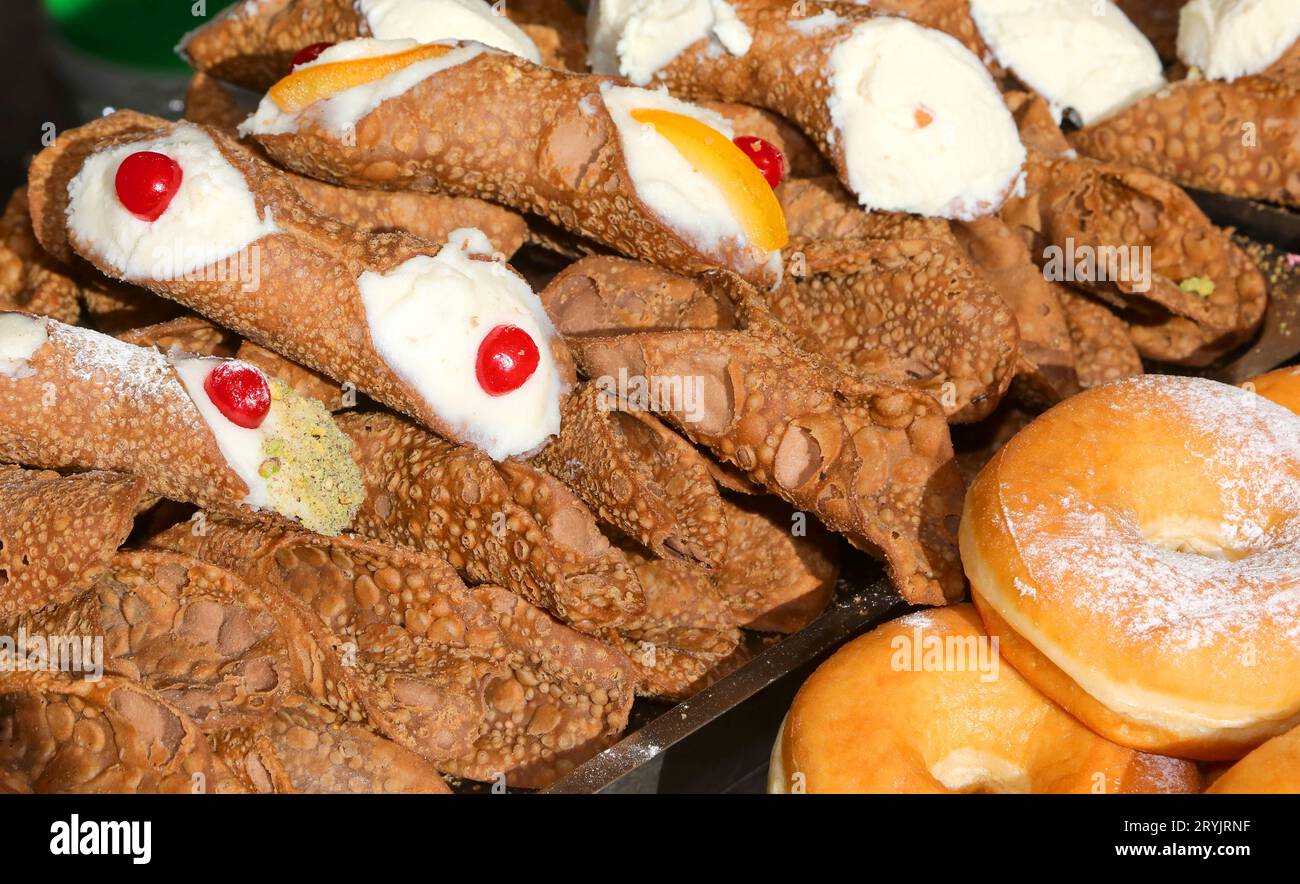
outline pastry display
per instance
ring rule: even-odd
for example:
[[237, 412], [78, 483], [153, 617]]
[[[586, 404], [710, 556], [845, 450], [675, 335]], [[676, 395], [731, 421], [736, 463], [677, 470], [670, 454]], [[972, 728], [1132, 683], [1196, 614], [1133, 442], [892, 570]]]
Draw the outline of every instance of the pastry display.
[[[728, 750], [722, 718], [744, 732], [715, 771], [741, 770], [772, 793], [1161, 793], [1291, 791], [1300, 700], [1300, 389], [1289, 215], [1300, 203], [1300, 18], [1284, 0], [1192, 0], [1186, 4], [1090, 0], [887, 0], [801, 3], [741, 0], [235, 0], [179, 40], [183, 71], [165, 119], [123, 104], [41, 139], [0, 218], [0, 793], [445, 793], [680, 788], [687, 754]], [[792, 692], [725, 716], [778, 682]]]

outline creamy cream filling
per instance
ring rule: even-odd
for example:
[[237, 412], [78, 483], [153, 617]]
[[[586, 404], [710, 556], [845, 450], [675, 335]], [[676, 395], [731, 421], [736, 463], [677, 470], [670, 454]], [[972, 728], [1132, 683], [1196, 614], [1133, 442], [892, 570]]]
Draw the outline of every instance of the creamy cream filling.
[[[732, 213], [720, 187], [708, 176], [694, 167], [671, 142], [651, 125], [637, 122], [631, 115], [636, 109], [657, 109], [691, 117], [720, 132], [730, 141], [734, 133], [730, 122], [717, 113], [670, 97], [665, 90], [650, 90], [604, 83], [601, 87], [601, 98], [617, 129], [632, 186], [641, 200], [664, 224], [705, 253], [720, 255], [729, 241], [742, 249], [749, 248], [749, 238], [740, 220]], [[758, 260], [779, 276], [781, 260], [779, 251], [773, 251]]]
[[[498, 460], [534, 450], [559, 431], [562, 381], [550, 343], [556, 333], [539, 300], [525, 281], [501, 263], [478, 260], [475, 256], [492, 254], [492, 247], [482, 232], [473, 228], [454, 231], [438, 255], [414, 257], [385, 273], [364, 272], [358, 281], [371, 338], [380, 356], [458, 436]], [[514, 325], [528, 333], [539, 350], [539, 366], [521, 387], [504, 395], [490, 396], [476, 380], [477, 352], [484, 337], [498, 325]]]
[[450, 40], [473, 41], [541, 64], [539, 49], [523, 30], [483, 0], [356, 0], [356, 8], [364, 26], [363, 31], [380, 40], [414, 39], [422, 44]]
[[625, 77], [637, 85], [647, 85], [657, 71], [666, 66], [684, 50], [701, 39], [708, 39], [720, 50], [739, 56], [746, 54], [752, 43], [752, 35], [726, 0], [596, 0], [589, 8], [587, 23], [589, 53], [588, 60], [594, 72]]
[[[254, 113], [239, 126], [241, 135], [272, 135], [296, 132], [304, 116], [312, 119], [333, 136], [342, 139], [354, 131], [358, 122], [388, 100], [404, 94], [433, 75], [466, 62], [486, 51], [481, 44], [471, 43], [453, 48], [444, 55], [411, 64], [387, 76], [344, 90], [301, 111], [289, 112], [282, 110], [269, 93], [263, 98]], [[397, 54], [420, 46], [416, 40], [384, 40], [361, 38], [340, 43], [327, 49], [314, 61], [300, 66], [297, 70], [320, 65]]]
[[0, 376], [15, 378], [25, 377], [30, 374], [29, 361], [48, 339], [45, 319], [21, 313], [7, 312], [0, 314]]
[[[231, 258], [259, 239], [280, 231], [269, 211], [260, 217], [253, 195], [243, 175], [227, 161], [210, 137], [197, 127], [181, 122], [166, 136], [107, 148], [89, 156], [68, 186], [67, 224], [77, 247], [90, 250], [127, 280], [180, 278]], [[118, 168], [126, 157], [141, 150], [165, 154], [180, 163], [182, 183], [164, 213], [153, 222], [139, 219], [123, 206], [117, 195], [115, 180]]]
[[1073, 108], [1086, 126], [1165, 86], [1160, 59], [1148, 40], [1113, 3], [1090, 0], [970, 0], [971, 16], [998, 61], [1049, 102], [1058, 122], [1067, 108]]
[[1205, 77], [1230, 81], [1240, 77], [1260, 73], [1279, 59], [1300, 37], [1300, 3], [1295, 0], [1191, 0], [1181, 9], [1177, 47], [1179, 58], [1188, 65], [1198, 68]]
[[831, 51], [828, 70], [832, 91], [828, 106], [833, 127], [827, 138], [844, 151], [849, 185], [866, 208], [966, 220], [994, 212], [1017, 183], [1026, 154], [1014, 122], [985, 66], [954, 38], [902, 19], [883, 17], [861, 23]]
[[[268, 434], [276, 425], [277, 415], [273, 407], [261, 425], [255, 428], [244, 428], [228, 420], [212, 401], [203, 385], [213, 370], [228, 360], [206, 357], [176, 355], [168, 357], [179, 378], [214, 437], [225, 461], [250, 490], [242, 502], [254, 508], [279, 511], [281, 502], [273, 500], [267, 481], [259, 472], [267, 457], [264, 447]], [[302, 515], [299, 513], [285, 513], [289, 515]]]

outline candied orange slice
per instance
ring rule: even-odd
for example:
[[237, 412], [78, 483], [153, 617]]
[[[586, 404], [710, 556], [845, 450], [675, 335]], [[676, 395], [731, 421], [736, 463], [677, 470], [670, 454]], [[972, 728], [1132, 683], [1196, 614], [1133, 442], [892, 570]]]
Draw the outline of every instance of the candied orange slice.
[[415, 63], [442, 56], [451, 50], [451, 45], [428, 44], [393, 54], [312, 65], [295, 70], [275, 84], [268, 93], [279, 108], [286, 113], [296, 113], [317, 102], [327, 99], [348, 89], [381, 79]]
[[657, 109], [635, 109], [630, 114], [636, 122], [650, 125], [660, 134], [697, 170], [714, 182], [722, 192], [728, 206], [745, 231], [751, 243], [764, 252], [774, 251], [787, 245], [788, 235], [783, 210], [775, 194], [754, 162], [723, 133], [690, 116]]

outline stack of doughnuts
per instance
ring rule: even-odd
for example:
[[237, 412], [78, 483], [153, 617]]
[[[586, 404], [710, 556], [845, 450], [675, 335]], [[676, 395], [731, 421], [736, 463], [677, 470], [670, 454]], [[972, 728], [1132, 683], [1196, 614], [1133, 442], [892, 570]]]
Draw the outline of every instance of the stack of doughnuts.
[[[1196, 761], [1242, 761], [1215, 782], [1214, 791], [1280, 791], [1300, 786], [1300, 772], [1289, 759], [1300, 756], [1300, 645], [1300, 417], [1277, 402], [1300, 405], [1300, 371], [1286, 370], [1264, 376], [1242, 389], [1199, 378], [1146, 375], [1087, 390], [1044, 413], [1015, 435], [980, 472], [967, 493], [960, 529], [961, 554], [974, 605], [916, 614], [887, 624], [840, 650], [803, 686], [785, 722], [773, 758], [772, 791], [888, 791], [1194, 791]], [[913, 632], [994, 642], [1004, 664], [994, 684], [982, 683], [945, 644], [939, 669], [918, 674], [891, 662], [889, 647]], [[1126, 771], [1095, 790], [1089, 776], [1118, 769]]]

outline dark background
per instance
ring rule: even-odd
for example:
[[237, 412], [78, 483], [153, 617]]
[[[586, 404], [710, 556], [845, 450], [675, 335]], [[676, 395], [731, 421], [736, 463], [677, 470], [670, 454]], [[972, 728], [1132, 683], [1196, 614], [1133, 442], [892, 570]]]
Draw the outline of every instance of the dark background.
[[65, 92], [60, 88], [49, 60], [47, 35], [38, 0], [0, 0], [0, 63], [5, 71], [6, 88], [0, 102], [0, 184], [4, 198], [24, 180], [27, 161], [40, 148], [41, 126], [52, 121], [60, 130], [76, 122]]

